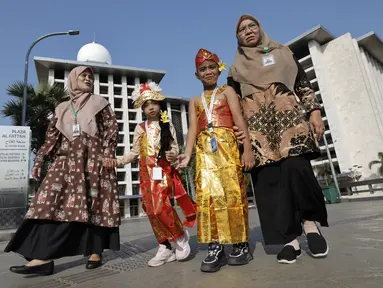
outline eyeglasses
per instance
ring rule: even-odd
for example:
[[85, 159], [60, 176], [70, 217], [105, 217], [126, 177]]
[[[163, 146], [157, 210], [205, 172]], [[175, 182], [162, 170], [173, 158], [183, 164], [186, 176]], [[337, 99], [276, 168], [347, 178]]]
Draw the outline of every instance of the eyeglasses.
[[242, 27], [238, 29], [238, 34], [244, 34], [246, 31], [248, 29], [253, 32], [257, 30], [260, 27], [254, 22], [250, 23], [249, 25], [245, 26]]
[[88, 73], [84, 72], [86, 73], [81, 73], [79, 76], [79, 78], [83, 79], [87, 79], [87, 78], [93, 81], [94, 79], [93, 80], [93, 75], [90, 73]]

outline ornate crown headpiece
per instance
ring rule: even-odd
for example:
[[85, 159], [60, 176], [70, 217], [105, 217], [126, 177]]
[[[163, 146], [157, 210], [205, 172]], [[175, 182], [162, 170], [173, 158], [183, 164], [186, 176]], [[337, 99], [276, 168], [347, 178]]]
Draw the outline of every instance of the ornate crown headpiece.
[[154, 82], [148, 82], [150, 83], [140, 84], [136, 84], [135, 87], [134, 91], [132, 93], [132, 99], [134, 104], [134, 108], [136, 109], [141, 107], [146, 101], [151, 100], [158, 101], [162, 101], [167, 98], [161, 93], [162, 90], [159, 85]]

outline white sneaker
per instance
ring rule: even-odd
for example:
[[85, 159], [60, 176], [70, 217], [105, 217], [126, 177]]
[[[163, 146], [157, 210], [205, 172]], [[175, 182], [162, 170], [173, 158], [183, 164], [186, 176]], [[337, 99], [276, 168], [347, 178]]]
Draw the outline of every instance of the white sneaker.
[[189, 234], [187, 230], [185, 230], [184, 234], [185, 235], [176, 240], [175, 245], [176, 243], [176, 259], [179, 261], [185, 260], [190, 255], [191, 251], [191, 249], [189, 243]]
[[176, 256], [173, 250], [171, 250], [167, 249], [165, 245], [160, 244], [159, 246], [160, 246], [155, 257], [153, 258], [148, 262], [148, 266], [153, 267], [157, 267], [165, 264], [171, 262], [176, 261]]

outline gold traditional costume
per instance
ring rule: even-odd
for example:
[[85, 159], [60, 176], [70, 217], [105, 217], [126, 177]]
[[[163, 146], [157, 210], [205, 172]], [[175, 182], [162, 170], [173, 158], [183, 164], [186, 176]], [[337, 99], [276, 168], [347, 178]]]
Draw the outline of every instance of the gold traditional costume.
[[[248, 204], [245, 191], [246, 187], [246, 182], [242, 169], [237, 141], [233, 129], [233, 120], [229, 105], [226, 100], [216, 99], [214, 102], [212, 112], [212, 125], [214, 130], [213, 135], [217, 139], [218, 148], [216, 152], [213, 152], [211, 144], [212, 135], [208, 127], [208, 120], [202, 102], [197, 103], [196, 110], [198, 122], [198, 128], [196, 146], [196, 192], [198, 231], [198, 241], [201, 243], [208, 243], [216, 241], [221, 244], [234, 244], [248, 242]], [[197, 68], [204, 60], [212, 60], [219, 64], [218, 57], [206, 50], [201, 49], [197, 55], [196, 60], [196, 64]], [[213, 92], [209, 93], [205, 93], [205, 100], [208, 108], [210, 105], [211, 99]], [[216, 96], [225, 90], [226, 84], [217, 89]]]

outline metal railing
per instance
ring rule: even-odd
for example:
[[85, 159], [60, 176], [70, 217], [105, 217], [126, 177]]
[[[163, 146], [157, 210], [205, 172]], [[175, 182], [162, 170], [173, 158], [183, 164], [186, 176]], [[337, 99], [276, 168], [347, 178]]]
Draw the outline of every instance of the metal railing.
[[[344, 189], [347, 191], [347, 195], [351, 195], [356, 194], [369, 192], [370, 194], [374, 194], [374, 192], [379, 191], [383, 191], [383, 178], [379, 178], [375, 179], [360, 181], [341, 183], [340, 183], [339, 187]], [[362, 187], [360, 186], [364, 186], [363, 189], [358, 191], [358, 187]], [[353, 191], [352, 187], [356, 189]], [[368, 187], [367, 189], [365, 188], [364, 187]]]

